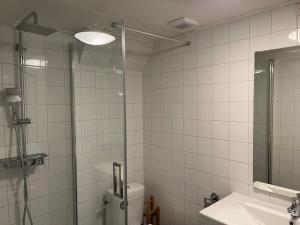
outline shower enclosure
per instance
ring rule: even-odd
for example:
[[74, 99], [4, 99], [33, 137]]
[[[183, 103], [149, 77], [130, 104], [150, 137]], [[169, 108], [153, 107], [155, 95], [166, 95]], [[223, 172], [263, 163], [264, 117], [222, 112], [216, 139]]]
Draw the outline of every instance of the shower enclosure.
[[[143, 104], [142, 71], [154, 49], [155, 43], [148, 35], [189, 46], [190, 42], [179, 40], [126, 27], [123, 21], [119, 21], [96, 13], [82, 9], [75, 5], [51, 2], [41, 4], [38, 0], [29, 0], [26, 4], [33, 6], [28, 8], [38, 10], [29, 14], [24, 8], [25, 19], [19, 23], [1, 22], [0, 27], [1, 34], [0, 81], [2, 97], [0, 108], [0, 225], [111, 225], [111, 219], [119, 225], [128, 225], [127, 192], [127, 183], [143, 183]], [[89, 24], [93, 24], [93, 29], [99, 29], [111, 34], [117, 39], [113, 42], [100, 46], [87, 45], [74, 39], [74, 32]], [[117, 196], [120, 203], [112, 217], [106, 216], [109, 201], [107, 193]], [[125, 30], [131, 33], [125, 37]], [[60, 30], [65, 28], [73, 32]], [[60, 23], [63, 28], [55, 26]], [[70, 12], [66, 15], [66, 9]]]
[[[12, 36], [2, 40], [2, 52], [4, 56], [1, 60], [4, 72], [3, 79], [3, 100], [2, 108], [5, 113], [1, 128], [0, 177], [0, 201], [1, 225], [48, 225], [105, 224], [105, 206], [104, 195], [109, 189], [119, 195], [122, 205], [117, 216], [120, 224], [127, 224], [127, 188], [126, 119], [125, 64], [125, 32], [122, 20], [117, 24], [121, 26], [113, 29], [110, 25], [107, 29], [117, 38], [112, 44], [101, 46], [90, 46], [75, 40], [72, 34], [56, 30], [42, 25], [36, 12], [32, 12], [18, 25], [1, 25], [1, 31]], [[113, 189], [113, 180], [116, 185]]]
[[110, 32], [116, 37], [115, 41], [109, 44], [101, 46], [92, 46], [79, 42], [77, 42], [71, 45], [72, 66], [72, 73], [74, 89], [73, 105], [74, 119], [76, 131], [75, 141], [76, 143], [76, 160], [77, 186], [78, 220], [79, 224], [108, 224], [110, 219], [105, 217], [105, 194], [108, 190], [121, 198], [123, 203], [118, 213], [113, 216], [117, 217], [120, 225], [127, 224], [127, 182], [126, 119], [126, 91], [124, 76], [125, 78], [125, 35], [123, 27], [123, 22], [119, 22], [121, 28], [110, 28]]

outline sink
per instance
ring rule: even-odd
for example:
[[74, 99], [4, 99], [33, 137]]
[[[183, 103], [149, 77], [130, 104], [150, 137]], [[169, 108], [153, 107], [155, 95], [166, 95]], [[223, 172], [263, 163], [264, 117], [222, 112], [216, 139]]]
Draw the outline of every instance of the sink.
[[[242, 225], [300, 225], [300, 219], [298, 219], [291, 221], [291, 216], [287, 211], [285, 207], [280, 206], [255, 199], [242, 195], [236, 193], [232, 193], [232, 194], [222, 199], [216, 203], [211, 206], [200, 211], [200, 225], [201, 223], [201, 217], [204, 217], [202, 221], [209, 219], [211, 220], [211, 224]], [[207, 221], [205, 225], [209, 224]]]

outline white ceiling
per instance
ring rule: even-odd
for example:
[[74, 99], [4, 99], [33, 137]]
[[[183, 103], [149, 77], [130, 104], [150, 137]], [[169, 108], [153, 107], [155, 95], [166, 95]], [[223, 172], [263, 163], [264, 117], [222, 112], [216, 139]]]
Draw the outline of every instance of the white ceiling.
[[71, 31], [75, 31], [85, 26], [97, 24], [101, 27], [108, 24], [113, 20], [126, 19], [128, 25], [141, 29], [167, 35], [175, 34], [181, 32], [173, 29], [167, 26], [167, 22], [171, 20], [182, 16], [186, 16], [199, 22], [199, 26], [205, 26], [257, 11], [280, 4], [293, 1], [281, 0], [0, 0], [1, 5], [0, 10], [0, 18], [11, 20], [19, 20], [31, 10], [36, 10], [39, 14], [41, 22], [47, 25]]

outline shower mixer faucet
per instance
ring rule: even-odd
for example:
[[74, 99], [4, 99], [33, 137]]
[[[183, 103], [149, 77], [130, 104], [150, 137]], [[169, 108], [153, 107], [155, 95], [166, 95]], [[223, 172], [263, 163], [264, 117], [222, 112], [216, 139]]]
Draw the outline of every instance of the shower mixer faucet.
[[296, 198], [292, 200], [292, 205], [287, 208], [287, 210], [291, 215], [294, 218], [299, 218], [300, 216], [300, 193], [297, 193], [296, 196]]
[[15, 126], [22, 125], [26, 125], [31, 124], [31, 119], [27, 118], [23, 119], [20, 119], [13, 121], [13, 125], [17, 125]]

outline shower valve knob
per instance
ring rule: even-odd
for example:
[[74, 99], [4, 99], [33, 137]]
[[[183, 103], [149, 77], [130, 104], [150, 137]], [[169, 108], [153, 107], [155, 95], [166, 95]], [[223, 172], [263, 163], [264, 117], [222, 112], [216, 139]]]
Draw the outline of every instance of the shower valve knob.
[[22, 125], [31, 124], [31, 119], [27, 118], [23, 119], [22, 119], [14, 121], [14, 125]]
[[[16, 48], [15, 46], [16, 51], [19, 51], [20, 47], [19, 48], [19, 44], [16, 44]], [[25, 47], [23, 47], [23, 51], [26, 51], [28, 49]]]

